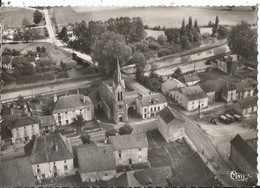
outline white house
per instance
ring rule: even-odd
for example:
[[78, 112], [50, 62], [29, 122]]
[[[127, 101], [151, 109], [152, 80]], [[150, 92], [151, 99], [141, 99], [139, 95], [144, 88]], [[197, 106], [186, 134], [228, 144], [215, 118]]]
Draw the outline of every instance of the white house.
[[140, 133], [136, 134], [122, 135], [117, 136], [113, 136], [109, 137], [113, 146], [114, 151], [114, 155], [116, 163], [116, 166], [125, 165], [129, 165], [141, 163], [147, 163], [148, 157], [148, 142], [147, 138], [146, 133]]
[[58, 100], [56, 96], [54, 98], [55, 105], [53, 111], [53, 115], [56, 121], [57, 125], [64, 125], [71, 124], [76, 116], [78, 115], [82, 115], [84, 119], [84, 120], [89, 121], [93, 119], [94, 117], [94, 106], [92, 102], [88, 96], [85, 96], [81, 94], [75, 94], [71, 95], [61, 96]]

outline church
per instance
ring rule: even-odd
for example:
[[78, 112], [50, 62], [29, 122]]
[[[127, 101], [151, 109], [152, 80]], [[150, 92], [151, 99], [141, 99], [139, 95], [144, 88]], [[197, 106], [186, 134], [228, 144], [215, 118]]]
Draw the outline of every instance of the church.
[[[144, 94], [135, 90], [130, 90], [131, 86], [127, 86], [122, 76], [120, 66], [117, 60], [117, 67], [113, 79], [100, 83], [97, 90], [89, 94], [89, 97], [93, 103], [95, 110], [102, 109], [108, 118], [117, 124], [122, 123], [127, 123], [129, 118], [129, 111], [134, 111], [141, 116], [142, 119], [147, 119], [152, 117], [156, 117], [159, 112], [160, 111], [167, 106], [167, 102], [165, 97], [160, 93], [153, 93], [149, 92], [148, 94]], [[134, 82], [135, 86], [140, 83]]]

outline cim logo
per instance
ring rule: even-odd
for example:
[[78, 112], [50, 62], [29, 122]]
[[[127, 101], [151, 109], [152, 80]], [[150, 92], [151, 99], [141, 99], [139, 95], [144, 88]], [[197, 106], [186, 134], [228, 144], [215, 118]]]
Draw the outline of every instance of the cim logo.
[[247, 181], [250, 176], [249, 177], [249, 173], [248, 175], [236, 172], [234, 169], [233, 171], [229, 171], [228, 173], [231, 179], [235, 181]]

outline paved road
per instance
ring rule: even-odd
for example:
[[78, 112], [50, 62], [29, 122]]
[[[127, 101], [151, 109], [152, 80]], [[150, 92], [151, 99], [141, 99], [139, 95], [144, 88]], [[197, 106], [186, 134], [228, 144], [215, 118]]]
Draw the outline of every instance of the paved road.
[[60, 83], [46, 86], [31, 88], [33, 89], [27, 89], [11, 92], [1, 94], [1, 100], [3, 101], [8, 100], [6, 101], [11, 100], [21, 95], [25, 97], [29, 97], [34, 96], [40, 94], [49, 94], [57, 92], [59, 92], [86, 86], [92, 83], [93, 82], [100, 80], [100, 78], [92, 78], [85, 80], [81, 81], [65, 83]]
[[227, 173], [228, 171], [232, 171], [224, 161], [213, 145], [209, 139], [205, 134], [194, 121], [189, 118], [175, 109], [171, 108], [178, 118], [180, 118], [186, 121], [187, 123], [186, 128], [185, 126], [185, 131], [187, 135], [193, 143], [199, 152], [202, 152], [204, 149], [204, 154], [209, 161], [218, 173], [219, 174], [216, 174], [219, 180], [223, 182], [224, 186], [235, 186], [239, 185], [241, 186], [238, 182], [232, 181]]

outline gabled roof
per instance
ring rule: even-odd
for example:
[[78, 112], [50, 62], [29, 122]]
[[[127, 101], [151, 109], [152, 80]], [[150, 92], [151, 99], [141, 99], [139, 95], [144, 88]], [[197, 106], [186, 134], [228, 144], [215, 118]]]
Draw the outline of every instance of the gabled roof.
[[132, 105], [135, 104], [135, 101], [138, 96], [138, 93], [135, 91], [129, 91], [125, 92], [125, 101], [128, 105]]
[[147, 137], [145, 133], [137, 133], [135, 134], [124, 135], [112, 136], [110, 137], [111, 141], [112, 144], [115, 151], [129, 149], [141, 148], [148, 147], [148, 142]]
[[233, 138], [230, 142], [232, 147], [236, 148], [237, 152], [239, 152], [242, 157], [244, 158], [244, 160], [251, 164], [252, 167], [256, 169], [257, 165], [257, 152], [241, 137], [238, 133], [235, 138]]
[[197, 73], [195, 73], [191, 74], [183, 75], [183, 78], [186, 83], [190, 82], [199, 81], [200, 81], [200, 79]]
[[111, 145], [106, 145], [104, 146], [82, 147], [77, 148], [77, 154], [80, 171], [81, 173], [92, 172], [96, 172], [112, 170], [116, 170], [116, 165], [114, 156], [113, 151], [113, 146]]
[[125, 87], [125, 83], [123, 79], [122, 78], [121, 70], [120, 67], [118, 57], [117, 58], [117, 68], [115, 73], [114, 80], [113, 84], [115, 84], [114, 87], [117, 87], [117, 85], [121, 85], [124, 89]]
[[182, 88], [179, 88], [177, 91], [181, 93], [186, 97], [188, 101], [191, 101], [201, 99], [207, 98], [207, 96], [205, 92], [203, 91], [199, 85], [195, 85], [193, 86], [186, 87]]
[[11, 122], [11, 127], [12, 129], [16, 128], [23, 127], [35, 124], [38, 124], [38, 120], [36, 118], [27, 116], [23, 116], [25, 117], [20, 117], [15, 120]]
[[81, 94], [75, 94], [71, 95], [61, 96], [56, 103], [54, 108], [53, 113], [57, 113], [66, 111], [70, 111], [72, 110], [85, 108], [91, 104], [93, 104], [92, 103], [89, 97]]
[[220, 79], [215, 79], [217, 80], [208, 80], [201, 83], [200, 85], [204, 92], [208, 93], [209, 92], [220, 92], [223, 88], [225, 85], [225, 81]]
[[172, 169], [171, 166], [166, 166], [164, 167], [154, 168], [150, 168], [142, 170], [135, 171], [134, 175], [137, 180], [141, 185], [142, 186], [153, 186], [168, 187], [169, 185], [168, 179], [170, 179], [173, 175]]
[[[71, 146], [69, 142], [66, 138], [59, 134], [51, 134], [49, 135], [45, 135], [37, 137], [35, 139], [33, 146], [32, 153], [30, 157], [32, 164], [48, 163], [48, 162], [65, 160], [72, 159], [73, 159], [72, 150]], [[56, 146], [57, 144], [57, 148], [56, 150]]]
[[168, 90], [171, 90], [180, 86], [180, 87], [184, 87], [185, 85], [185, 84], [174, 78], [170, 78], [172, 79], [169, 79], [162, 84], [162, 86]]
[[12, 137], [11, 130], [8, 128], [11, 124], [11, 122], [21, 117], [17, 115], [6, 115], [2, 117], [3, 119], [0, 125], [1, 125], [1, 139], [3, 140], [10, 139]]
[[237, 92], [243, 92], [253, 90], [253, 88], [249, 82], [239, 82], [235, 84]]
[[149, 94], [140, 96], [140, 98], [139, 99], [143, 107], [144, 106], [149, 106], [155, 104], [166, 103], [167, 101], [164, 95], [160, 93], [153, 93]]
[[43, 116], [39, 118], [40, 122], [40, 128], [47, 127], [53, 125], [57, 124], [56, 123], [55, 119], [53, 115], [48, 115], [50, 116]]
[[96, 89], [93, 91], [88, 95], [93, 104], [95, 105], [101, 101], [101, 98], [100, 97], [97, 89]]
[[19, 157], [6, 162], [2, 162], [0, 165], [0, 186], [7, 187], [31, 187], [36, 186], [34, 179], [30, 161], [29, 161], [28, 157]]
[[257, 99], [259, 98], [255, 97], [249, 97], [251, 98], [247, 98], [239, 100], [236, 104], [238, 104], [241, 109], [246, 109], [252, 107], [257, 106]]
[[99, 86], [98, 90], [100, 97], [110, 108], [111, 110], [113, 107], [113, 103], [112, 92], [112, 88], [105, 83], [101, 83]]
[[168, 106], [159, 112], [159, 116], [165, 123], [166, 124], [169, 126], [174, 126], [179, 127], [186, 122], [180, 119], [175, 117], [173, 113], [169, 108]]

